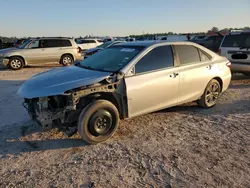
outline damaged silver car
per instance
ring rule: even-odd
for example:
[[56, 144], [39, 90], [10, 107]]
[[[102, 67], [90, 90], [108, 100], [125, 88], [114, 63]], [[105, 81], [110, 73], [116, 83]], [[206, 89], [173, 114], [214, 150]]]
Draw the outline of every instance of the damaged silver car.
[[199, 105], [205, 108], [209, 108], [215, 105], [219, 95], [227, 89], [231, 80], [230, 63], [226, 58], [219, 56], [211, 51], [197, 44], [189, 42], [161, 42], [149, 41], [147, 42], [135, 42], [119, 44], [103, 50], [96, 54], [71, 66], [53, 69], [34, 76], [24, 83], [18, 90], [18, 94], [24, 97], [24, 105], [31, 117], [36, 121], [45, 129], [49, 129], [55, 126], [59, 127], [63, 127], [67, 130], [78, 130], [82, 139], [89, 143], [96, 144], [107, 140], [114, 134], [118, 126], [120, 119], [129, 118], [156, 111], [188, 102], [197, 101]]

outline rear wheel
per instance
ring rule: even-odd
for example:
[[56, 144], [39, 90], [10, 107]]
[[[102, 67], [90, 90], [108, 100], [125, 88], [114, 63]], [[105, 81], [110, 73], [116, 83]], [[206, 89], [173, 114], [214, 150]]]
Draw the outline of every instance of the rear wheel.
[[212, 107], [217, 104], [216, 103], [221, 91], [221, 86], [219, 82], [217, 80], [213, 79], [208, 83], [208, 84], [203, 94], [199, 100], [198, 99], [198, 103], [201, 107], [205, 108], [209, 108]]
[[71, 55], [65, 54], [67, 55], [63, 55], [61, 58], [61, 59], [60, 63], [64, 66], [68, 66], [74, 63], [72, 62], [74, 61]]
[[250, 73], [242, 73], [246, 76], [250, 76]]
[[11, 59], [10, 57], [9, 63], [9, 67], [13, 70], [18, 70], [23, 68], [24, 64], [23, 59], [22, 59], [18, 57], [12, 57]]
[[87, 142], [91, 144], [95, 144], [103, 142], [107, 140], [112, 137], [118, 127], [119, 119], [119, 114], [117, 109], [111, 102], [104, 100], [98, 100], [91, 103], [84, 108], [80, 115], [78, 123], [78, 131], [82, 139]]

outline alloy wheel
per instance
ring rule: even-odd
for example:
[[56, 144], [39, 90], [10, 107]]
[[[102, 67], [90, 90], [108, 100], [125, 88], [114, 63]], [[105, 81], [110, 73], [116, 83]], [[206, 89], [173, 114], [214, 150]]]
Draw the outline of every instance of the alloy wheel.
[[215, 104], [219, 96], [220, 92], [220, 85], [219, 87], [218, 83], [214, 83], [212, 84], [208, 87], [206, 92], [205, 99], [207, 104], [211, 105]]
[[13, 68], [17, 69], [21, 67], [22, 66], [22, 62], [21, 61], [17, 59], [13, 59], [10, 63]]

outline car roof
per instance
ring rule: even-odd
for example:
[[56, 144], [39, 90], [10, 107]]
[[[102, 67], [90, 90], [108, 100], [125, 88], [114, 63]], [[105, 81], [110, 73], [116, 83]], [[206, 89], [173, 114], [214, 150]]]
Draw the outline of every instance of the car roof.
[[118, 44], [115, 46], [137, 46], [148, 47], [153, 46], [158, 44], [173, 45], [196, 45], [196, 43], [186, 41], [170, 42], [155, 40], [151, 40], [153, 41], [141, 41], [127, 42], [122, 44]]
[[63, 40], [67, 39], [65, 40], [73, 40], [73, 38], [67, 37], [39, 37], [35, 38], [29, 38], [25, 40], [33, 40], [46, 39], [52, 39]]
[[226, 34], [226, 36], [233, 35], [247, 34], [250, 34], [250, 31], [241, 31], [237, 32], [230, 32]]

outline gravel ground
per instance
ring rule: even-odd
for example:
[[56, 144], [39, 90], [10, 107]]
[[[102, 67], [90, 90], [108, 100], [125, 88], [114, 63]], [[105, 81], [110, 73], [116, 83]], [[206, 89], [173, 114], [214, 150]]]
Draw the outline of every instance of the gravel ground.
[[157, 187], [193, 187], [245, 187], [250, 187], [250, 79], [241, 75], [234, 76], [228, 91], [221, 96], [217, 106], [211, 109], [205, 110], [197, 107], [196, 103], [191, 103], [128, 120], [121, 121], [119, 129], [115, 136], [107, 142], [99, 145], [88, 145], [81, 141], [78, 135], [68, 138], [54, 130], [47, 132], [42, 132], [29, 118], [26, 112], [21, 105], [21, 99], [15, 94], [21, 83], [34, 74], [52, 68], [50, 67], [34, 67], [16, 71], [12, 71], [0, 68], [0, 86], [1, 90], [0, 103], [0, 187], [36, 187], [40, 188], [53, 187], [90, 187], [91, 182], [96, 187], [104, 188], [121, 187]]

